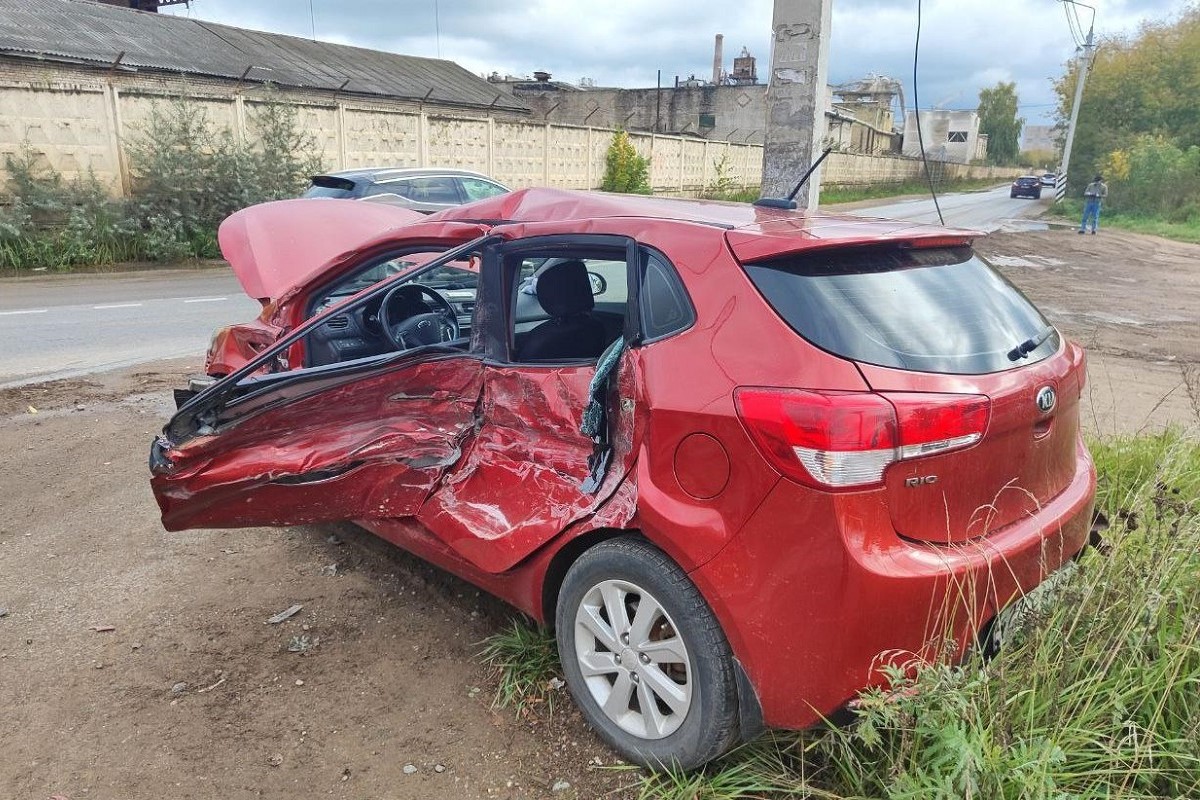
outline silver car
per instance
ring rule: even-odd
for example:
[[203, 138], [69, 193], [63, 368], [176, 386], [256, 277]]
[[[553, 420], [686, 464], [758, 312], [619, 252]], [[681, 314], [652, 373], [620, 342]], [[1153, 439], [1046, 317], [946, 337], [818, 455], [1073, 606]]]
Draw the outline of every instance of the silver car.
[[393, 204], [428, 214], [451, 207], [509, 192], [508, 188], [484, 175], [466, 170], [431, 168], [363, 168], [312, 176], [310, 188], [304, 193], [304, 197], [320, 197], [344, 199], [355, 199]]

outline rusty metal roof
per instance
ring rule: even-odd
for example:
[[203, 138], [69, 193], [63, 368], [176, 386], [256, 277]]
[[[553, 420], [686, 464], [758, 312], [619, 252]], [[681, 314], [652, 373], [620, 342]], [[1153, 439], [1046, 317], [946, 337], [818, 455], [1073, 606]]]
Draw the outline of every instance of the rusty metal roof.
[[220, 25], [196, 19], [138, 11], [79, 0], [0, 0], [0, 55], [109, 67], [123, 51], [120, 67], [233, 79], [301, 88], [337, 90], [350, 94], [425, 101], [436, 104], [528, 111], [525, 105], [454, 62], [392, 53]]

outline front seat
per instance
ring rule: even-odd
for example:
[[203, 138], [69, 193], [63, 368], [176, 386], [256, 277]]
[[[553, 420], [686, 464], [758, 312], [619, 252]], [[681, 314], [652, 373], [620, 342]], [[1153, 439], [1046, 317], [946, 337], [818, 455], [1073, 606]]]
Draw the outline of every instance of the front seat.
[[603, 323], [591, 314], [594, 304], [592, 289], [586, 266], [581, 260], [572, 259], [553, 266], [537, 276], [536, 296], [543, 310], [550, 315], [550, 319], [529, 331], [525, 336], [519, 352], [521, 361], [542, 361], [597, 358], [606, 346], [606, 332]]

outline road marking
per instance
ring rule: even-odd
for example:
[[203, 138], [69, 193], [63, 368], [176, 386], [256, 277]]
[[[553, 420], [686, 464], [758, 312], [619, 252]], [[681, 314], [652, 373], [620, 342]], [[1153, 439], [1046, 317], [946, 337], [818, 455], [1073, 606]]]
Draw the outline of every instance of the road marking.
[[196, 303], [213, 302], [224, 301], [228, 299], [227, 297], [211, 297], [209, 298], [198, 298], [184, 299], [183, 303]]
[[124, 303], [122, 304], [116, 304], [94, 305], [92, 308], [97, 310], [141, 307], [143, 303]]
[[0, 315], [21, 315], [34, 314], [47, 313], [49, 309], [26, 309], [24, 310], [2, 311]]

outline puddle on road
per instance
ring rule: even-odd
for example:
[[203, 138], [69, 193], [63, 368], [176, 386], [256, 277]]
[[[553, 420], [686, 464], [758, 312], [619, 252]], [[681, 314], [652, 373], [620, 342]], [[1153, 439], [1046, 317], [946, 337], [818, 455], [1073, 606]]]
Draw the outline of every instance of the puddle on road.
[[995, 255], [988, 258], [992, 264], [1004, 267], [1021, 268], [1027, 268], [1041, 270], [1046, 268], [1063, 266], [1067, 263], [1059, 259], [1036, 255], [1014, 256]]
[[1002, 232], [1022, 232], [1045, 231], [1050, 229], [1050, 224], [1041, 220], [1022, 218], [1000, 219], [998, 231]]

